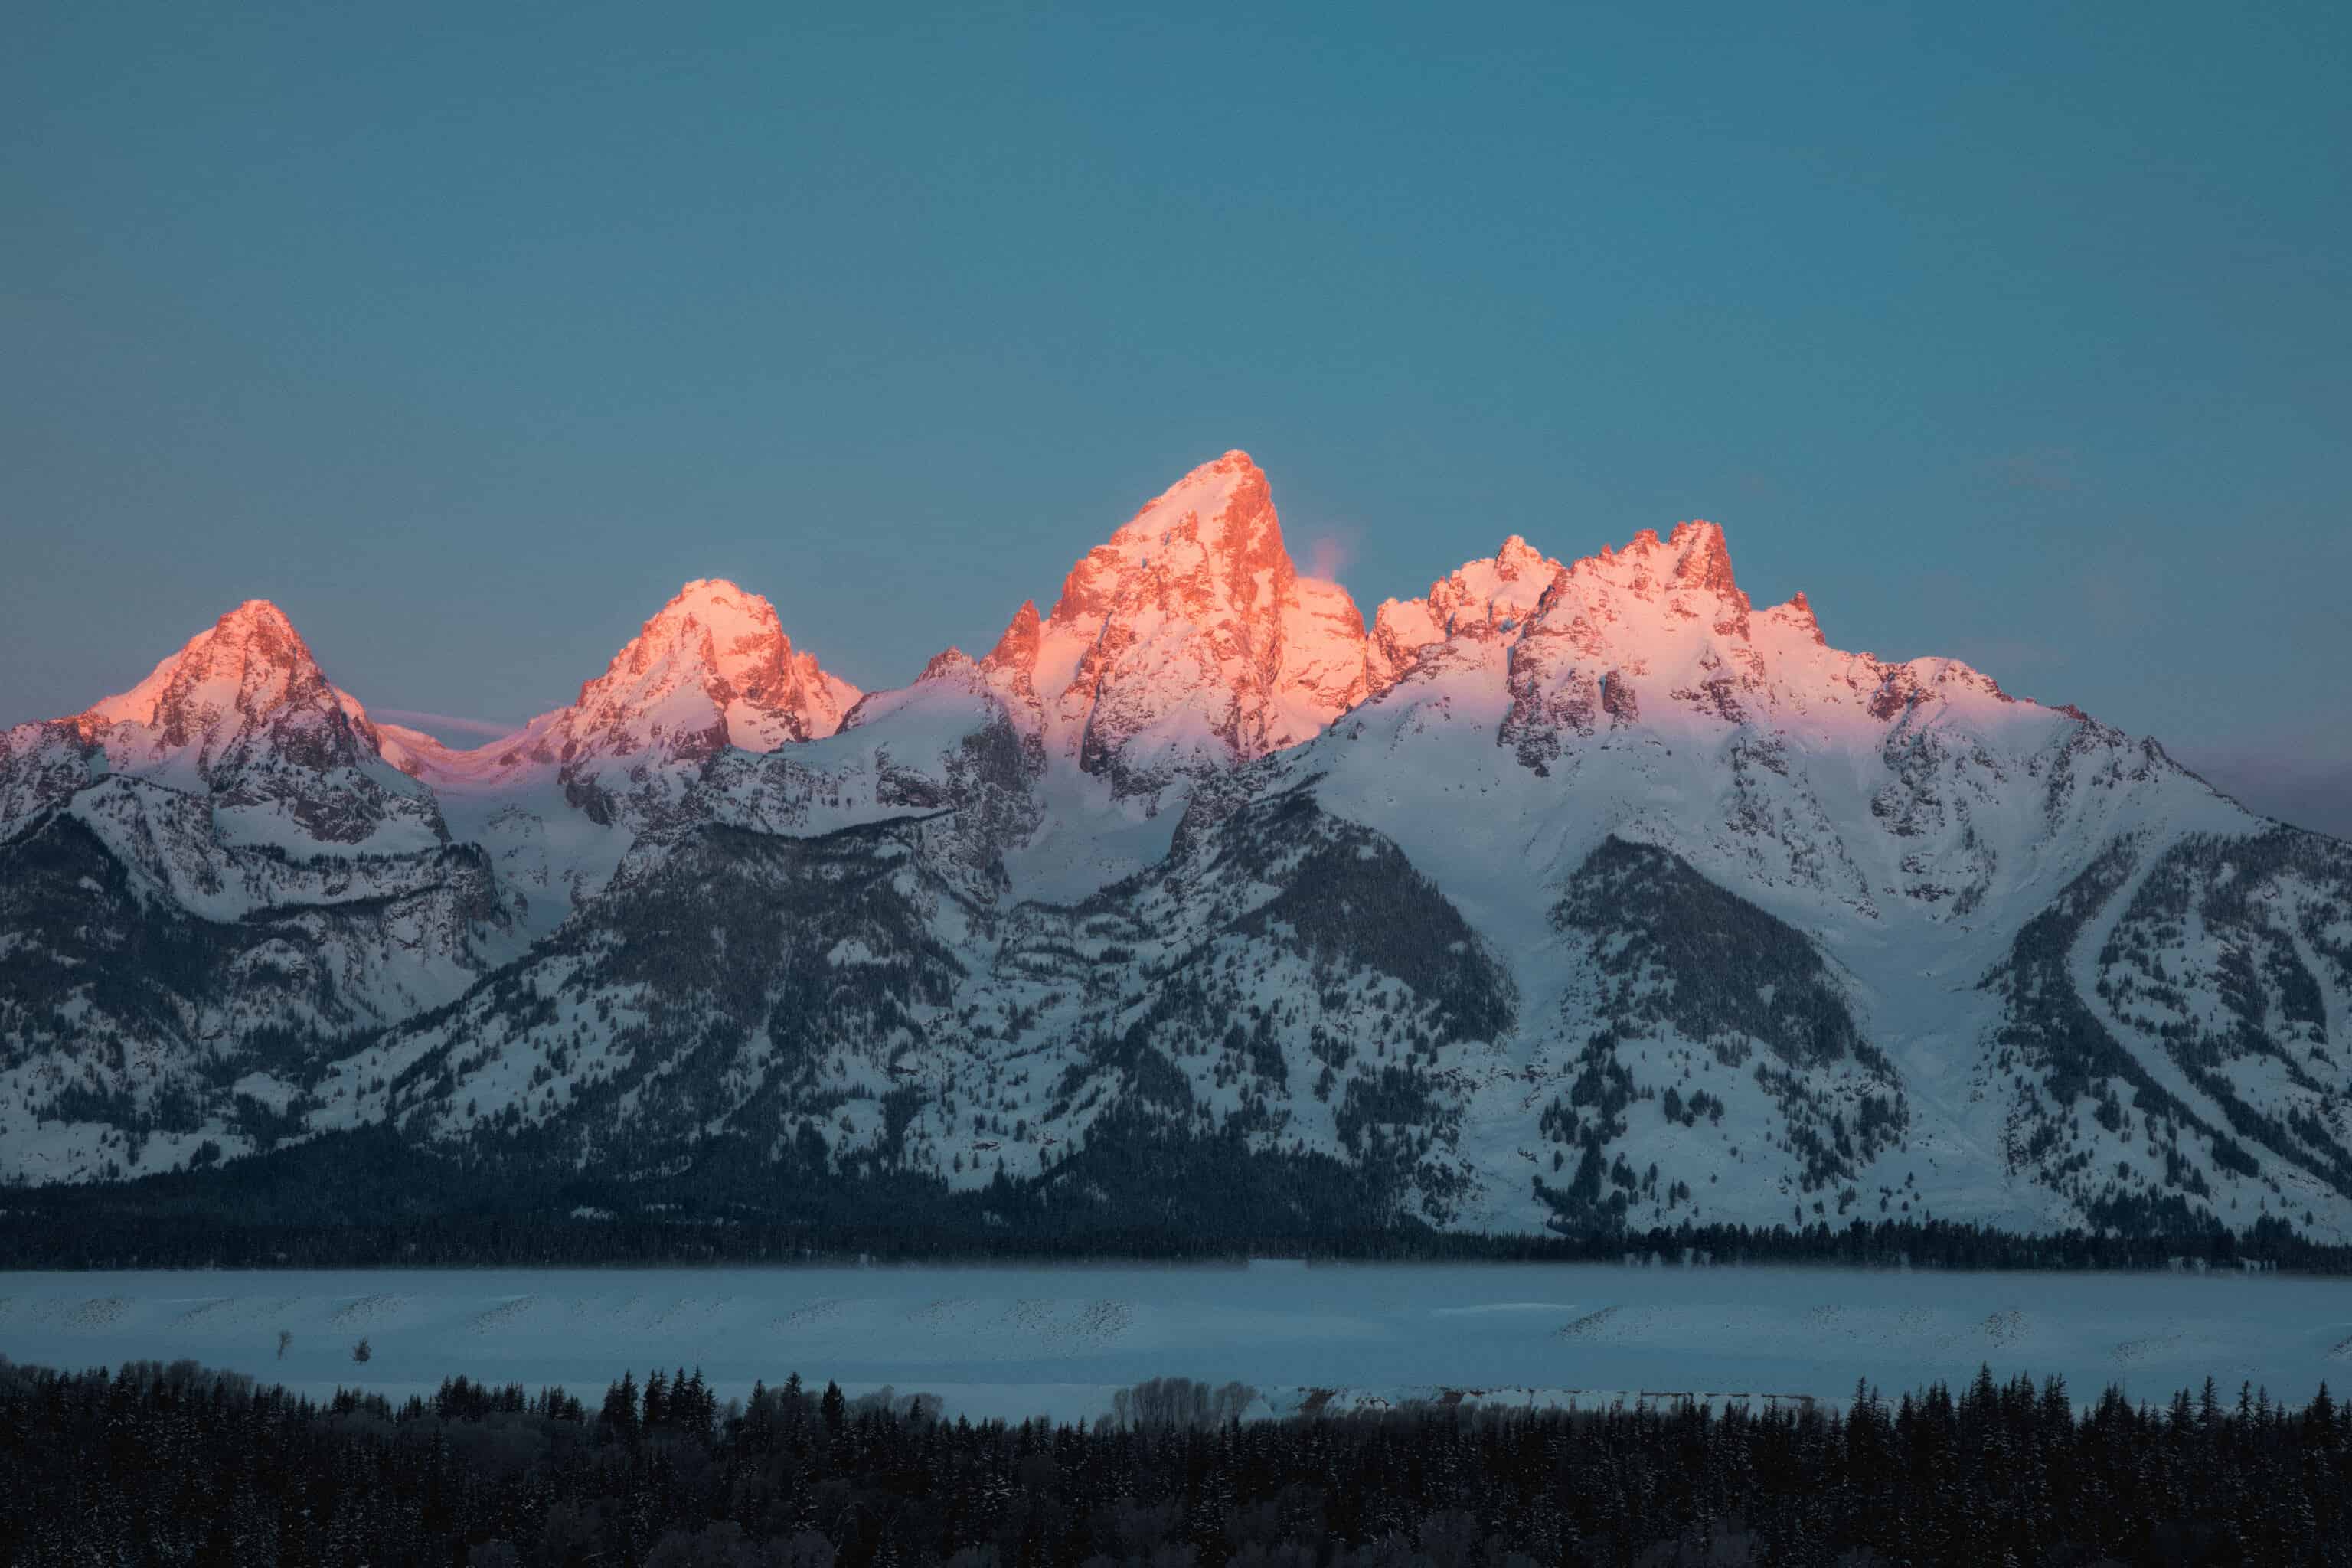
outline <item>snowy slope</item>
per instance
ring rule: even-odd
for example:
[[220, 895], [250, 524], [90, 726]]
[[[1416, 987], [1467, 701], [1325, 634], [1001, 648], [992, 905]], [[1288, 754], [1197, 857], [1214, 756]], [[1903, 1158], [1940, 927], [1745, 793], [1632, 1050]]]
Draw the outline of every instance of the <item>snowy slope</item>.
[[379, 731], [355, 700], [331, 685], [281, 611], [256, 600], [223, 616], [134, 688], [74, 716], [0, 734], [0, 1142], [12, 1173], [55, 1181], [184, 1164], [205, 1148], [234, 1155], [292, 1131], [284, 1115], [292, 1089], [342, 1037], [441, 1005], [519, 950], [481, 853], [452, 839], [432, 792], [383, 760]]
[[[1588, 1087], [1552, 1124], [1569, 1130], [1559, 1173], [1540, 1142], [1503, 1142], [1536, 1093], [1487, 1091], [1480, 1109], [1496, 1118], [1486, 1190], [1502, 1199], [1514, 1157], [1529, 1149], [1547, 1184], [1570, 1185], [1582, 1142], [1639, 1178], [1626, 1194], [1635, 1214], [1764, 1219], [1924, 1211], [2031, 1227], [2083, 1220], [2101, 1195], [2124, 1141], [2050, 1098], [2050, 1084], [1996, 1079], [2003, 996], [1985, 984], [2033, 919], [2116, 838], [2264, 829], [2158, 752], [2070, 713], [2012, 700], [1988, 679], [1949, 660], [1890, 664], [1829, 647], [1803, 601], [1758, 612], [1737, 588], [1719, 530], [1699, 522], [1568, 565], [1532, 562], [1518, 542], [1434, 587], [1426, 602], [1381, 609], [1389, 647], [1412, 658], [1396, 684], [1288, 763], [1321, 774], [1325, 807], [1389, 834], [1507, 952], [1532, 1005], [1517, 1059], [1539, 1086]], [[1667, 913], [1687, 913], [1700, 892], [1755, 912], [1748, 931], [1654, 937], [1629, 965], [1640, 886], [1592, 896], [1591, 882], [1626, 876], [1663, 885]], [[1807, 1053], [1774, 1026], [1773, 987], [1799, 984], [1836, 995], [1865, 1055]], [[2065, 1126], [2071, 1172], [2011, 1148], [2020, 1123]], [[2192, 1167], [2212, 1171], [2210, 1130], [2168, 1122]], [[2263, 1179], [2227, 1183], [2242, 1216], [2276, 1200]], [[1688, 1000], [1745, 967], [1761, 979], [1747, 995]], [[1524, 1224], [1556, 1203], [1492, 1208], [1493, 1224]], [[1699, 1091], [1727, 1105], [1720, 1118], [1686, 1113]], [[1636, 866], [1623, 844], [1659, 852]]]
[[[16, 854], [81, 823], [91, 834], [0, 927], [9, 963], [57, 946], [77, 878], [154, 889], [138, 907], [216, 921], [233, 851], [268, 822], [314, 823], [345, 847], [427, 832], [474, 891], [419, 947], [447, 955], [446, 979], [404, 992], [347, 961], [360, 1005], [307, 1011], [210, 959], [205, 994], [293, 1030], [268, 1079], [289, 1131], [374, 1123], [583, 1172], [790, 1171], [796, 1181], [920, 1176], [974, 1192], [1009, 1180], [1079, 1212], [1166, 1204], [1142, 1164], [1255, 1194], [1300, 1225], [1395, 1215], [1480, 1229], [1929, 1215], [2017, 1227], [2243, 1228], [2270, 1215], [2330, 1240], [2352, 1236], [2352, 850], [2249, 816], [2143, 740], [2012, 696], [1965, 664], [1837, 650], [1804, 598], [1758, 609], [1738, 587], [1722, 530], [1698, 521], [1562, 562], [1516, 538], [1372, 617], [1290, 562], [1264, 473], [1236, 452], [1191, 473], [1074, 566], [1050, 616], [1025, 604], [985, 658], [944, 652], [907, 689], [858, 695], [793, 647], [765, 602], [726, 583], [688, 584], [569, 706], [471, 752], [366, 721], [357, 704], [302, 673], [295, 712], [335, 742], [262, 743], [214, 658], [81, 717], [10, 732], [0, 776]], [[6, 1131], [8, 1166], [47, 1177], [99, 1170], [121, 1138], [106, 1107]], [[200, 769], [224, 830], [162, 837], [113, 795], [138, 788], [185, 813]], [[325, 895], [245, 871], [233, 896], [272, 917]], [[52, 958], [43, 1017], [93, 1005]], [[152, 977], [123, 945], [70, 963]], [[204, 690], [203, 721], [170, 718], [165, 689]], [[158, 1024], [137, 1047], [175, 1059], [193, 1047]]]

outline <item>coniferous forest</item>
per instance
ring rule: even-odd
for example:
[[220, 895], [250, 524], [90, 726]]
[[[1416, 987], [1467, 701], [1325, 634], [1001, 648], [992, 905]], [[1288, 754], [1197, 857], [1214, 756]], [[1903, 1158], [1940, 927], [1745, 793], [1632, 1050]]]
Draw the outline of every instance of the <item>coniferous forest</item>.
[[[2313, 1240], [2273, 1214], [2238, 1232], [2147, 1205], [2102, 1229], [2027, 1234], [1928, 1216], [1820, 1218], [1804, 1224], [1633, 1226], [1612, 1210], [1561, 1219], [1548, 1235], [1478, 1236], [1401, 1218], [1368, 1201], [1365, 1173], [1335, 1159], [1252, 1151], [1238, 1139], [1189, 1139], [1143, 1120], [1121, 1118], [1087, 1151], [1041, 1177], [958, 1193], [919, 1172], [845, 1178], [818, 1152], [797, 1163], [709, 1155], [662, 1182], [633, 1182], [508, 1163], [485, 1148], [462, 1156], [420, 1151], [383, 1128], [336, 1132], [214, 1170], [163, 1173], [115, 1184], [0, 1188], [0, 1268], [46, 1269], [755, 1264], [835, 1259], [1214, 1259], [1271, 1255], [1400, 1260], [1646, 1261], [2023, 1269], [2262, 1269], [2352, 1275], [2352, 1247]], [[1553, 1181], [1571, 1196], [1578, 1175], [1565, 1169]]]
[[695, 1372], [625, 1373], [593, 1408], [562, 1392], [447, 1381], [428, 1399], [342, 1391], [324, 1405], [186, 1362], [68, 1373], [0, 1363], [0, 1561], [16, 1563], [790, 1565], [1121, 1568], [1532, 1568], [1548, 1564], [2330, 1563], [2352, 1562], [2352, 1416], [2326, 1393], [2294, 1407], [2256, 1390], [2182, 1392], [2163, 1405], [2135, 1405], [2112, 1388], [2084, 1410], [2062, 1384], [1992, 1378], [1886, 1397], [1859, 1388], [1850, 1411], [1642, 1406], [1548, 1414], [1437, 1406], [1242, 1423], [1234, 1415], [1249, 1392], [1162, 1380], [1132, 1390], [1094, 1427], [943, 1420], [929, 1396], [845, 1395], [791, 1380], [722, 1405]]

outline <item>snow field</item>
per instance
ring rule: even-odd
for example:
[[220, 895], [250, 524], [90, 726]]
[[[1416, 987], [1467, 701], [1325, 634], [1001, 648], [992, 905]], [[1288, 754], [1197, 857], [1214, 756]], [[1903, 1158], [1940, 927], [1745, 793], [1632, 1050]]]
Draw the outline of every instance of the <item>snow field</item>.
[[[2159, 1401], [2211, 1375], [2230, 1394], [2249, 1381], [2292, 1403], [2308, 1399], [2323, 1379], [2352, 1384], [2352, 1280], [2269, 1276], [1969, 1273], [1580, 1265], [1303, 1265], [1263, 1262], [1244, 1268], [1034, 1267], [749, 1269], [28, 1273], [0, 1275], [0, 1355], [63, 1368], [186, 1357], [324, 1395], [339, 1385], [427, 1392], [446, 1375], [565, 1387], [591, 1398], [624, 1369], [697, 1367], [727, 1396], [788, 1377], [940, 1394], [951, 1415], [1084, 1419], [1108, 1412], [1113, 1391], [1162, 1374], [1255, 1386], [1261, 1414], [1389, 1406], [1408, 1401], [1589, 1406], [1639, 1400], [1843, 1400], [1864, 1379], [1892, 1396], [1937, 1378], [1959, 1383], [1986, 1363], [1997, 1374], [2063, 1375], [2079, 1402], [2116, 1383], [2134, 1399]], [[363, 1365], [350, 1357], [362, 1336], [373, 1352]]]

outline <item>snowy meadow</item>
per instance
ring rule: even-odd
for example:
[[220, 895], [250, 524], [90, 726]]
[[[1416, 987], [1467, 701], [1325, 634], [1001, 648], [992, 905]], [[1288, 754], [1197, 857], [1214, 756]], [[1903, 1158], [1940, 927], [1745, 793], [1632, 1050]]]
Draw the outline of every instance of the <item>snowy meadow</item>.
[[2247, 1382], [2300, 1404], [2324, 1382], [2352, 1385], [2352, 1279], [2270, 1275], [1968, 1272], [1578, 1265], [1328, 1265], [1259, 1261], [1244, 1267], [906, 1267], [788, 1268], [33, 1273], [0, 1276], [0, 1355], [62, 1368], [181, 1357], [321, 1394], [343, 1384], [404, 1397], [460, 1373], [478, 1381], [562, 1386], [591, 1401], [624, 1368], [699, 1367], [723, 1398], [795, 1373], [858, 1394], [884, 1385], [940, 1394], [950, 1415], [1083, 1419], [1108, 1411], [1114, 1391], [1163, 1374], [1252, 1386], [1261, 1415], [1426, 1400], [1544, 1405], [1671, 1398], [1842, 1401], [1864, 1379], [1892, 1393], [1941, 1378], [1958, 1384], [1988, 1363], [1997, 1374], [2063, 1375], [2078, 1402], [2117, 1384], [2134, 1399], [2160, 1401], [2210, 1376], [2228, 1392]]

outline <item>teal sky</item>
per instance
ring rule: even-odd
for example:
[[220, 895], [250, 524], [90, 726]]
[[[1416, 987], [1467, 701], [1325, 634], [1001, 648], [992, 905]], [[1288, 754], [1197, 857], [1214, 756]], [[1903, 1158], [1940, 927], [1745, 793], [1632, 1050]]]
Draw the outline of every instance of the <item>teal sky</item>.
[[0, 93], [0, 723], [71, 710], [118, 689], [238, 599], [278, 600], [342, 684], [373, 707], [513, 721], [564, 700], [686, 577], [725, 574], [773, 599], [796, 641], [861, 685], [903, 683], [945, 642], [985, 647], [1024, 596], [1049, 602], [1068, 563], [1192, 464], [1244, 446], [1266, 468], [1297, 554], [1319, 539], [1366, 609], [1517, 534], [1563, 557], [1693, 516], [1724, 523], [1743, 584], [1760, 604], [1805, 588], [1840, 647], [1963, 657], [2017, 690], [2152, 733], [2259, 807], [2352, 834], [2352, 683], [2343, 665], [2352, 559], [2352, 20], [2338, 4], [1936, 6], [1048, 7], [46, 5], [12, 17]]

